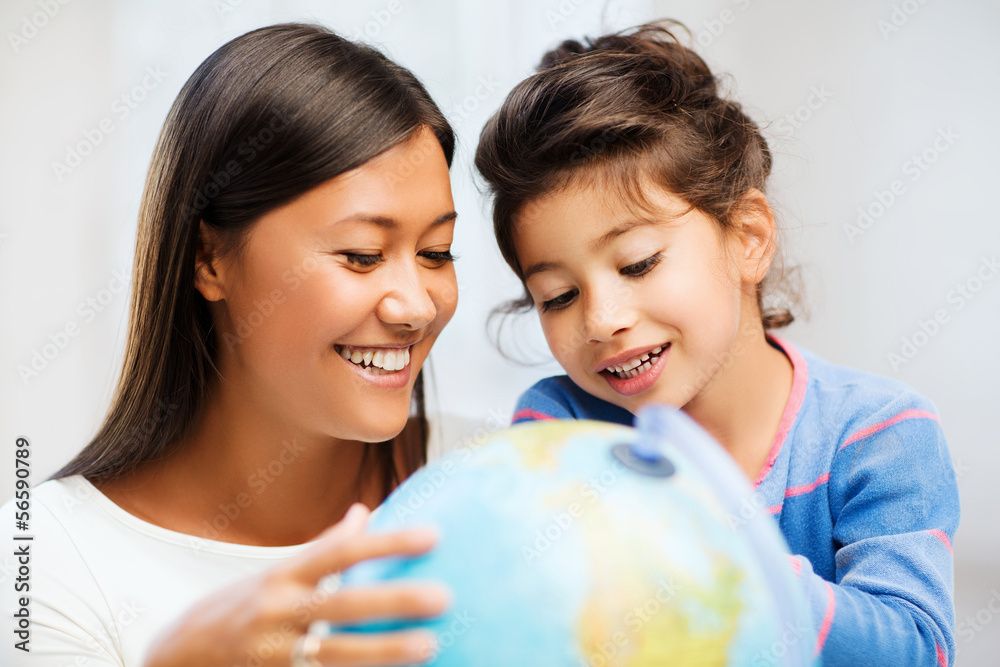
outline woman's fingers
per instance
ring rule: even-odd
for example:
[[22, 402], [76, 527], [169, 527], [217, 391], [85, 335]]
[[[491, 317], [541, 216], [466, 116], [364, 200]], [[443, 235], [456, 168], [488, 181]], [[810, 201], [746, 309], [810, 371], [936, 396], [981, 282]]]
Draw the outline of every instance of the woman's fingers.
[[368, 510], [359, 505], [354, 505], [340, 522], [327, 530], [321, 535], [317, 543], [287, 562], [281, 570], [307, 586], [313, 587], [325, 576], [334, 572], [339, 572], [363, 560], [398, 555], [418, 555], [426, 552], [432, 548], [438, 537], [430, 529], [415, 529], [391, 533], [367, 535], [362, 532], [367, 522]]
[[423, 584], [392, 585], [388, 584], [341, 590], [329, 596], [312, 612], [312, 619], [328, 621], [335, 624], [348, 624], [383, 619], [421, 619], [439, 615], [445, 611], [451, 602], [451, 594], [448, 588], [440, 584], [429, 583]]
[[350, 667], [380, 667], [386, 665], [409, 665], [425, 663], [433, 657], [437, 649], [437, 644], [433, 634], [424, 630], [409, 630], [399, 632], [376, 634], [357, 634], [347, 633], [335, 634], [322, 640], [317, 657], [318, 661], [323, 664]]

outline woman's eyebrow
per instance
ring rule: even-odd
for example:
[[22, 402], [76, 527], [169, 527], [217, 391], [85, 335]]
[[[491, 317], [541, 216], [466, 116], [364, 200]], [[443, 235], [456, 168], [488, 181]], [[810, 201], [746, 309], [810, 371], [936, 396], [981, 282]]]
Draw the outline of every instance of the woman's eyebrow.
[[[340, 219], [333, 223], [335, 225], [343, 222], [352, 221], [366, 222], [387, 229], [397, 229], [400, 225], [396, 219], [386, 216], [374, 214], [360, 213], [355, 213]], [[431, 227], [437, 226], [457, 219], [457, 212], [450, 211], [439, 216], [431, 222]]]

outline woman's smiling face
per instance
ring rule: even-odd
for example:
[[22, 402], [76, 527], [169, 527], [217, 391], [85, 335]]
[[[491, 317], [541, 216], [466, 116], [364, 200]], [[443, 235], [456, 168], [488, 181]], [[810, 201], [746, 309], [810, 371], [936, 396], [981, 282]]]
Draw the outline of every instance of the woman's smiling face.
[[660, 188], [645, 183], [645, 194], [653, 210], [637, 216], [634, 207], [590, 184], [574, 183], [525, 206], [517, 217], [515, 245], [527, 288], [535, 303], [549, 347], [572, 381], [588, 392], [634, 413], [645, 403], [656, 402], [683, 407], [710, 383], [738, 334], [741, 320], [755, 310], [755, 277], [741, 272], [741, 263], [732, 259], [745, 253], [739, 241], [724, 234], [716, 221]]
[[216, 324], [220, 370], [225, 383], [240, 383], [273, 419], [316, 433], [353, 441], [378, 442], [392, 438], [402, 430], [408, 416], [414, 382], [436, 338], [453, 315], [457, 304], [457, 283], [450, 253], [455, 219], [448, 168], [441, 146], [431, 131], [422, 127], [414, 136], [355, 169], [335, 177], [255, 221], [244, 246], [216, 262], [212, 269], [200, 263], [195, 283], [211, 304]]

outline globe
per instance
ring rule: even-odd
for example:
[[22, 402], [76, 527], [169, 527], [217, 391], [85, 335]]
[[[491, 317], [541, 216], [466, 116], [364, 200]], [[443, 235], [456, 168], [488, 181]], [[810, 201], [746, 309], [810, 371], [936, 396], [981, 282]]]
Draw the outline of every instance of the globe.
[[437, 546], [429, 554], [413, 558], [388, 558], [360, 563], [342, 574], [344, 588], [398, 580], [426, 579], [446, 582], [453, 591], [453, 604], [443, 617], [424, 622], [385, 622], [329, 629], [333, 632], [372, 632], [411, 626], [429, 627], [437, 633], [439, 648], [431, 664], [439, 667], [737, 665], [811, 665], [815, 635], [805, 599], [793, 578], [786, 545], [771, 516], [744, 517], [738, 509], [752, 489], [722, 448], [682, 411], [650, 406], [639, 413], [636, 428], [591, 421], [536, 421], [500, 430], [477, 446], [460, 447], [423, 468], [398, 487], [371, 517], [368, 530], [375, 532], [430, 525], [440, 533]]

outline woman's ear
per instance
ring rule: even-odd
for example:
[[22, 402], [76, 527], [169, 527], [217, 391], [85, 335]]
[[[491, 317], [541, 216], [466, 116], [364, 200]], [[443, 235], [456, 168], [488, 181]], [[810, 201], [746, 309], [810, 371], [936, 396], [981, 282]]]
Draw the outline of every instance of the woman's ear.
[[754, 188], [745, 195], [740, 203], [734, 220], [740, 240], [739, 249], [741, 253], [738, 259], [741, 269], [741, 276], [744, 282], [756, 285], [764, 279], [774, 257], [776, 246], [776, 227], [773, 213], [763, 193]]
[[225, 273], [221, 256], [221, 239], [218, 233], [207, 225], [204, 221], [200, 221], [198, 241], [195, 260], [194, 273], [194, 286], [208, 302], [223, 300], [226, 296], [225, 283]]

